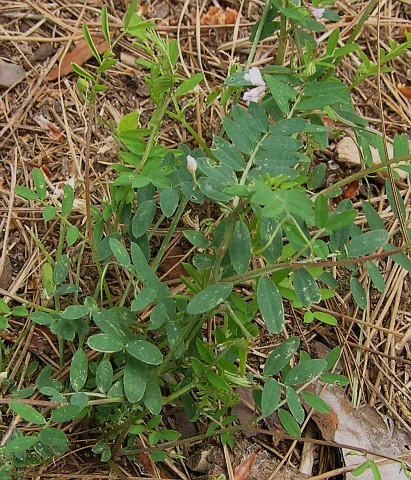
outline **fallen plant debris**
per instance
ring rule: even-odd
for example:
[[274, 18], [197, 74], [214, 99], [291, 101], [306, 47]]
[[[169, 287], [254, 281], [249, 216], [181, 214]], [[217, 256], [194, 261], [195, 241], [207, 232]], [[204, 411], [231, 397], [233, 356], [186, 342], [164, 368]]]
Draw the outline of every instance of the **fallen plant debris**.
[[[406, 465], [411, 466], [410, 450], [411, 446], [411, 434], [405, 430], [397, 428], [393, 419], [382, 415], [373, 407], [365, 405], [359, 408], [353, 406], [341, 387], [332, 385], [326, 385], [320, 382], [316, 383], [316, 391], [330, 408], [330, 413], [320, 413], [314, 410], [312, 417], [318, 426], [323, 437], [327, 440], [346, 445], [351, 445], [355, 448], [374, 453], [361, 455], [358, 451], [354, 452], [343, 448], [343, 458], [346, 466], [359, 465], [368, 460], [378, 460], [385, 457], [390, 458], [403, 458], [403, 465], [399, 462], [394, 462], [377, 467], [382, 479], [392, 479], [405, 480], [409, 477], [405, 471]], [[372, 470], [368, 470], [359, 475], [355, 476], [351, 473], [347, 473], [347, 479], [376, 480]]]
[[48, 136], [54, 140], [56, 141], [60, 141], [63, 139], [63, 135], [60, 129], [42, 115], [41, 114], [38, 114], [34, 115], [33, 120], [42, 128], [46, 130]]
[[[76, 43], [73, 49], [64, 56], [60, 64], [53, 67], [45, 78], [46, 81], [53, 81], [60, 77], [64, 77], [73, 72], [72, 63], [75, 63], [80, 66], [86, 63], [89, 59], [93, 57], [93, 54], [85, 40], [81, 40]], [[108, 46], [105, 39], [102, 37], [94, 37], [94, 43], [97, 51], [101, 54], [107, 50]]]
[[398, 84], [397, 87], [400, 92], [408, 99], [411, 99], [411, 87], [404, 84]]
[[26, 73], [24, 69], [20, 66], [13, 63], [10, 63], [0, 59], [0, 88], [10, 88], [22, 81]]

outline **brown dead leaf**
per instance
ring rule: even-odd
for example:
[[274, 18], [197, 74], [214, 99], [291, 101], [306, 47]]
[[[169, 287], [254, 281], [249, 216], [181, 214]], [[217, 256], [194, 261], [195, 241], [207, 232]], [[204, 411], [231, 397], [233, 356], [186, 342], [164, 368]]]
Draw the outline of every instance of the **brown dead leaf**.
[[250, 389], [246, 388], [239, 388], [234, 392], [239, 396], [241, 401], [237, 404], [232, 407], [232, 413], [237, 416], [237, 422], [244, 427], [242, 434], [247, 438], [256, 436], [255, 429], [247, 428], [246, 425], [250, 424], [255, 417], [255, 403], [251, 393]]
[[259, 448], [252, 453], [235, 469], [234, 476], [234, 480], [248, 480], [250, 475], [251, 469], [253, 465], [255, 458], [260, 451]]
[[136, 454], [136, 459], [139, 464], [144, 468], [145, 472], [151, 475], [152, 477], [156, 477], [157, 473], [153, 460], [151, 458], [148, 453], [142, 453]]
[[62, 134], [62, 133], [57, 126], [56, 126], [42, 115], [38, 114], [36, 114], [33, 118], [34, 120], [39, 126], [47, 131], [47, 135], [54, 140], [58, 141], [62, 140], [63, 135]]
[[18, 65], [0, 60], [0, 88], [9, 88], [21, 81], [24, 77], [25, 73], [24, 69]]
[[7, 255], [4, 260], [3, 268], [1, 272], [0, 273], [0, 287], [4, 290], [8, 290], [8, 289], [11, 285], [13, 281], [12, 278], [12, 266], [10, 260], [10, 259]]
[[399, 84], [398, 83], [397, 88], [401, 93], [404, 96], [408, 99], [411, 99], [411, 87], [403, 84]]
[[[318, 381], [316, 386], [317, 392], [330, 408], [330, 413], [323, 413], [313, 412], [313, 418], [325, 439], [357, 448], [375, 452], [383, 456], [396, 457], [402, 455], [408, 455], [411, 447], [411, 437], [406, 431], [397, 429], [392, 419], [388, 417], [384, 418], [375, 408], [368, 406], [354, 408], [341, 387], [328, 385], [322, 390], [325, 385]], [[401, 471], [397, 463], [378, 466], [382, 479], [406, 480], [406, 475]], [[354, 453], [348, 449], [343, 449], [344, 462], [347, 466], [361, 464], [366, 460], [363, 455]], [[358, 477], [347, 473], [347, 479], [373, 480], [373, 473], [368, 470]], [[375, 460], [381, 457], [368, 455], [368, 459]]]
[[[80, 66], [81, 66], [90, 59], [93, 55], [90, 49], [85, 40], [80, 40], [76, 45], [73, 50], [68, 53], [63, 59], [61, 64], [60, 75], [61, 77], [65, 76], [73, 71], [71, 64], [75, 63]], [[100, 37], [92, 37], [95, 44], [97, 51], [101, 54], [107, 50], [108, 46], [104, 38]], [[56, 65], [49, 73], [45, 78], [46, 81], [52, 81], [58, 78], [59, 74], [59, 65]]]

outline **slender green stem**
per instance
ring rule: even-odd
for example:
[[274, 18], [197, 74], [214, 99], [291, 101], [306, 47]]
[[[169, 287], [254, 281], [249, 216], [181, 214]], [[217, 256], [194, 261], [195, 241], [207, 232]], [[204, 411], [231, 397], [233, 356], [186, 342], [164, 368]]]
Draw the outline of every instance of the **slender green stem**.
[[238, 326], [245, 337], [248, 341], [250, 341], [254, 338], [246, 328], [239, 318], [231, 307], [230, 303], [226, 301], [224, 303], [225, 306], [228, 310], [231, 316], [234, 321]]
[[186, 120], [183, 115], [180, 111], [176, 114], [170, 111], [167, 111], [167, 115], [172, 119], [179, 121], [184, 127], [193, 137], [197, 143], [209, 156], [213, 156], [211, 149], [208, 146], [205, 142], [198, 134], [193, 128]]
[[228, 222], [225, 234], [223, 239], [219, 247], [216, 252], [216, 255], [210, 278], [211, 278], [211, 283], [217, 283], [221, 278], [222, 273], [221, 271], [221, 264], [223, 259], [229, 248], [234, 231], [235, 223], [237, 219], [239, 214], [243, 209], [243, 204], [240, 202], [230, 213], [228, 217]]
[[[171, 99], [170, 95], [167, 95], [161, 104], [156, 110], [150, 122], [151, 128], [150, 134], [145, 148], [143, 156], [139, 164], [134, 170], [135, 174], [141, 172], [149, 157], [152, 149], [156, 142], [162, 125], [162, 121], [166, 112]], [[125, 204], [131, 188], [131, 186], [127, 186], [124, 190], [119, 206], [116, 213], [116, 218], [114, 224], [114, 230], [117, 230]]]
[[169, 404], [173, 402], [184, 394], [189, 392], [197, 386], [198, 382], [195, 380], [196, 381], [191, 381], [191, 382], [175, 392], [169, 395], [164, 401], [165, 405]]
[[152, 264], [153, 271], [156, 271], [160, 264], [163, 257], [174, 234], [180, 220], [185, 210], [188, 201], [186, 198], [182, 198], [179, 206], [176, 212], [173, 217], [173, 219], [165, 237], [164, 238], [160, 248]]
[[157, 141], [160, 130], [162, 126], [162, 121], [166, 113], [171, 100], [170, 93], [164, 97], [164, 98], [161, 104], [157, 108], [150, 122], [151, 130], [143, 156], [138, 166], [134, 169], [135, 173], [140, 173], [147, 161], [153, 147]]
[[381, 163], [372, 166], [355, 173], [345, 178], [326, 188], [312, 197], [314, 199], [320, 194], [327, 195], [348, 184], [354, 181], [365, 177], [371, 174], [379, 171], [388, 166], [394, 165], [403, 162], [409, 162], [411, 159], [411, 155], [404, 156], [396, 157]]
[[278, 46], [278, 50], [276, 62], [277, 65], [283, 65], [285, 57], [287, 42], [287, 19], [284, 15], [280, 15], [280, 30]]
[[162, 214], [158, 219], [150, 230], [147, 234], [148, 240], [149, 240], [153, 237], [164, 220], [166, 218], [164, 214]]
[[[372, 12], [378, 4], [379, 0], [371, 0], [367, 5], [364, 10], [359, 20], [356, 22], [354, 27], [350, 35], [346, 41], [345, 40], [345, 45], [349, 45], [355, 42], [358, 35], [361, 31], [365, 22], [367, 21]], [[335, 66], [337, 67], [341, 61], [346, 57], [340, 55], [335, 62]]]
[[341, 260], [321, 260], [298, 262], [287, 262], [275, 264], [252, 270], [240, 275], [235, 275], [222, 279], [223, 282], [242, 283], [261, 277], [263, 275], [267, 275], [283, 269], [293, 269], [314, 267], [325, 268], [329, 268], [356, 264], [388, 257], [400, 253], [410, 252], [411, 245], [407, 244], [395, 249], [363, 257]]
[[265, 24], [266, 18], [268, 13], [271, 8], [271, 0], [266, 0], [261, 16], [257, 30], [254, 37], [252, 46], [246, 62], [245, 70], [249, 69], [253, 61], [262, 32]]

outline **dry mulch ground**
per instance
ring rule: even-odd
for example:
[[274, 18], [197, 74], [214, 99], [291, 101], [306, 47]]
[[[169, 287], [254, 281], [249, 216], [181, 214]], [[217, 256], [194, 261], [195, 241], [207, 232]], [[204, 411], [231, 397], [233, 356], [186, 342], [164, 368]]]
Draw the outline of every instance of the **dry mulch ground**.
[[[1, 228], [0, 293], [7, 302], [41, 302], [41, 267], [43, 256], [28, 229], [53, 253], [58, 241], [54, 226], [46, 227], [39, 212], [13, 194], [14, 185], [31, 185], [30, 172], [33, 167], [41, 167], [49, 179], [51, 188], [59, 188], [70, 178], [74, 179], [78, 198], [84, 198], [84, 141], [89, 112], [76, 91], [76, 76], [72, 73], [59, 76], [58, 68], [64, 67], [64, 58], [82, 39], [82, 22], [98, 32], [101, 1], [76, 2], [69, 0], [12, 2], [4, 0], [0, 3], [0, 55], [2, 60], [20, 65], [24, 70], [24, 76], [13, 88], [0, 90], [0, 224]], [[349, 393], [356, 406], [368, 404], [392, 418], [397, 425], [410, 433], [411, 340], [410, 307], [411, 289], [407, 272], [388, 259], [383, 272], [387, 288], [382, 295], [370, 288], [369, 308], [362, 314], [351, 299], [349, 290], [320, 307], [340, 319], [338, 329], [303, 325], [300, 313], [288, 310], [287, 334], [298, 334], [307, 350], [316, 353], [324, 345], [330, 348], [339, 345], [343, 347], [342, 372], [350, 378], [353, 388]], [[221, 85], [232, 64], [245, 61], [251, 46], [247, 39], [252, 25], [260, 16], [261, 1], [227, 2], [222, 6], [241, 10], [240, 28], [220, 26], [196, 33], [200, 15], [209, 11], [211, 1], [199, 6], [192, 0], [175, 2], [157, 1], [145, 4], [145, 17], [160, 18], [158, 32], [178, 39], [181, 47], [180, 67], [184, 77], [202, 70], [206, 75], [206, 82], [188, 119], [208, 143], [219, 129], [223, 108], [216, 102], [206, 107], [203, 99], [212, 89]], [[91, 198], [98, 205], [109, 197], [108, 184], [112, 176], [110, 165], [114, 162], [119, 148], [111, 132], [123, 115], [136, 110], [141, 112], [143, 123], [148, 121], [153, 110], [141, 70], [135, 66], [135, 59], [143, 55], [124, 37], [116, 52], [120, 61], [104, 79], [109, 89], [99, 98], [97, 109], [99, 118], [91, 142]], [[380, 86], [384, 111], [379, 111], [377, 99], [378, 86], [374, 76], [353, 90], [353, 95], [358, 109], [375, 129], [380, 129], [383, 118], [387, 134], [409, 133], [411, 122], [411, 102], [397, 89], [397, 84], [411, 85], [410, 53], [392, 64], [392, 71], [384, 75]], [[119, 464], [115, 472], [92, 456], [82, 433], [74, 429], [69, 435], [78, 448], [55, 463], [27, 473], [25, 478], [48, 479], [80, 479], [136, 478], [140, 475], [137, 465], [129, 461]], [[34, 359], [56, 366], [55, 339], [39, 328], [29, 330], [25, 322], [14, 318], [10, 332], [3, 333], [2, 348], [12, 351], [9, 361], [0, 368], [18, 382], [22, 369]], [[369, 17], [356, 41], [361, 44], [369, 57], [375, 60], [378, 38], [381, 46], [386, 47], [389, 40], [404, 41], [405, 30], [411, 30], [411, 3], [407, 0], [382, 1], [379, 26], [376, 11]], [[234, 463], [255, 444], [263, 451], [258, 461], [268, 469], [262, 478], [269, 478], [280, 462], [288, 461], [298, 469], [305, 454], [290, 441], [282, 441], [277, 445], [262, 435], [238, 440], [238, 447], [230, 459]], [[367, 2], [343, 2], [336, 5], [340, 17], [341, 41], [347, 39]], [[316, 470], [318, 474], [340, 466], [336, 452], [318, 444], [315, 448]], [[170, 122], [161, 134], [161, 143], [170, 147], [193, 142], [188, 133]], [[374, 188], [378, 208], [392, 232], [399, 227], [387, 205], [383, 183], [376, 182]], [[251, 351], [250, 362], [258, 363], [278, 342], [263, 332]], [[128, 2], [124, 0], [107, 1], [112, 33], [118, 32]], [[276, 39], [269, 39], [257, 49], [256, 64], [263, 66], [271, 64], [276, 52]], [[182, 461], [161, 471], [164, 477], [185, 478], [197, 476]], [[352, 81], [356, 66], [354, 58], [347, 58], [340, 66], [339, 76], [348, 83]], [[81, 277], [84, 291], [96, 282], [95, 272], [84, 265]], [[408, 219], [410, 190], [408, 181], [398, 183], [405, 202]], [[206, 451], [214, 446], [194, 444], [178, 452], [192, 457], [194, 449]], [[73, 219], [80, 224], [84, 219], [84, 204], [79, 201]], [[229, 452], [219, 449], [213, 461], [219, 456], [223, 468], [230, 460]], [[182, 257], [178, 248], [163, 269], [164, 273]], [[330, 148], [326, 159], [339, 163], [335, 152]], [[298, 478], [294, 470], [289, 474], [283, 469], [283, 478]], [[210, 212], [193, 211], [191, 216], [210, 216]], [[320, 42], [324, 42], [334, 25], [329, 25]], [[49, 121], [51, 125], [38, 122], [41, 117]], [[0, 433], [7, 430], [7, 425], [0, 425]], [[90, 60], [86, 68], [96, 69]], [[342, 176], [347, 167], [340, 164]]]

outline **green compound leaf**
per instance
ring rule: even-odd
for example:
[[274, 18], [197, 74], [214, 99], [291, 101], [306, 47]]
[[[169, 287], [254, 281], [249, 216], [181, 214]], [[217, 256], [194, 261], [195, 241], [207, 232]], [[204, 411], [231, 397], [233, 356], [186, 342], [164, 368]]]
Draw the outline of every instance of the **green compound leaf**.
[[91, 336], [87, 341], [87, 345], [94, 350], [101, 352], [108, 353], [113, 353], [121, 351], [125, 347], [120, 337], [117, 337], [111, 334], [97, 334]]
[[323, 194], [319, 194], [315, 201], [314, 206], [314, 210], [315, 222], [316, 226], [320, 228], [324, 228], [327, 224], [329, 214], [328, 203], [327, 199]]
[[321, 413], [329, 413], [330, 409], [326, 402], [323, 400], [317, 395], [306, 391], [302, 391], [301, 394], [303, 400], [318, 412]]
[[314, 312], [313, 316], [318, 320], [329, 325], [336, 326], [338, 323], [336, 318], [332, 315], [325, 312]]
[[300, 428], [298, 424], [291, 414], [285, 410], [280, 408], [278, 411], [278, 416], [282, 425], [287, 432], [288, 433], [293, 436], [297, 437], [301, 436], [301, 432]]
[[233, 287], [233, 283], [221, 283], [219, 284], [211, 285], [194, 296], [188, 304], [187, 307], [187, 312], [191, 315], [196, 315], [204, 313], [213, 309], [221, 303], [229, 296], [231, 292]]
[[[26, 436], [24, 437], [16, 438], [11, 440], [7, 442], [5, 449], [5, 453], [12, 455], [24, 453], [34, 447], [38, 442], [37, 436]], [[0, 472], [1, 474], [1, 469]]]
[[272, 264], [276, 263], [278, 259], [281, 255], [283, 249], [282, 234], [282, 230], [276, 218], [261, 217], [260, 222], [260, 227], [259, 227], [262, 255]]
[[46, 196], [47, 191], [47, 187], [44, 175], [41, 169], [35, 168], [33, 168], [32, 172], [33, 180], [38, 198], [41, 200], [44, 200]]
[[145, 394], [143, 398], [143, 402], [146, 407], [154, 416], [159, 414], [164, 403], [162, 397], [160, 388], [157, 382], [154, 380], [148, 384]]
[[216, 388], [223, 391], [230, 391], [230, 388], [227, 383], [222, 376], [218, 375], [213, 372], [209, 371], [206, 373], [206, 377], [210, 384]]
[[46, 222], [49, 221], [53, 220], [56, 216], [57, 215], [57, 211], [56, 207], [49, 205], [48, 205], [44, 208], [43, 213], [43, 218]]
[[101, 12], [100, 21], [104, 37], [108, 45], [112, 45], [111, 44], [109, 29], [107, 6], [103, 5]]
[[97, 49], [91, 36], [89, 31], [88, 26], [85, 22], [83, 25], [83, 34], [87, 44], [92, 52], [94, 57], [95, 57], [98, 62], [101, 63], [101, 57]]
[[105, 393], [109, 390], [112, 385], [113, 377], [113, 368], [110, 361], [106, 360], [102, 360], [99, 364], [96, 370], [95, 376], [96, 382], [97, 387], [101, 393]]
[[67, 230], [66, 237], [66, 241], [68, 246], [70, 246], [74, 244], [77, 240], [80, 234], [80, 233], [77, 227], [73, 225], [70, 225]]
[[64, 432], [56, 428], [52, 427], [47, 427], [40, 431], [38, 436], [38, 440], [44, 445], [45, 445], [50, 449], [53, 456], [59, 456], [64, 454], [68, 449], [69, 443], [67, 438]]
[[231, 114], [234, 121], [242, 130], [246, 132], [251, 141], [255, 143], [259, 140], [261, 135], [261, 131], [257, 122], [250, 113], [243, 109], [237, 105], [234, 105], [231, 110]]
[[366, 262], [366, 267], [370, 278], [376, 288], [382, 293], [384, 292], [385, 288], [385, 283], [384, 278], [379, 269], [375, 264], [375, 263], [368, 261], [370, 262]]
[[144, 309], [149, 305], [156, 299], [157, 295], [157, 291], [151, 288], [143, 288], [136, 296], [132, 302], [131, 309], [133, 311], [139, 311]]
[[378, 213], [372, 206], [370, 203], [364, 201], [361, 206], [366, 217], [367, 221], [369, 225], [372, 230], [383, 230], [384, 228], [384, 222], [383, 220]]
[[275, 101], [282, 112], [287, 115], [290, 111], [289, 100], [296, 98], [297, 92], [291, 87], [287, 84], [273, 76], [265, 76], [265, 79], [270, 90], [270, 92]]
[[3, 299], [0, 299], [0, 313], [7, 314], [11, 312], [10, 308], [7, 304]]
[[198, 73], [193, 75], [189, 78], [182, 82], [178, 87], [175, 92], [176, 97], [184, 95], [191, 91], [196, 86], [204, 79], [204, 74], [202, 73]]
[[130, 355], [144, 363], [152, 365], [157, 365], [161, 364], [163, 360], [163, 356], [160, 350], [154, 345], [144, 340], [134, 340], [126, 344], [126, 349]]
[[168, 218], [172, 216], [177, 208], [179, 200], [179, 195], [177, 190], [172, 188], [167, 189], [160, 190], [160, 207], [163, 214]]
[[73, 356], [70, 367], [70, 383], [74, 391], [79, 391], [85, 384], [87, 380], [88, 370], [88, 359], [86, 354], [82, 348], [78, 349]]
[[349, 379], [345, 376], [340, 374], [332, 373], [325, 373], [320, 376], [321, 381], [325, 383], [341, 386], [346, 386], [350, 384], [350, 383]]
[[238, 125], [232, 120], [228, 118], [223, 118], [223, 124], [225, 131], [226, 129], [227, 134], [235, 147], [242, 152], [249, 154], [251, 153], [254, 147], [254, 143], [250, 139], [246, 132]]
[[270, 378], [265, 382], [262, 394], [261, 402], [261, 406], [262, 416], [266, 417], [272, 414], [276, 410], [278, 403], [280, 399], [281, 391], [281, 386], [274, 378]]
[[264, 375], [274, 375], [280, 371], [283, 367], [287, 365], [297, 350], [300, 344], [300, 340], [298, 336], [294, 336], [289, 338], [283, 342], [277, 347], [273, 350], [267, 359], [266, 363], [264, 367]]
[[347, 210], [349, 211], [334, 212], [329, 215], [328, 220], [326, 225], [326, 229], [328, 232], [332, 232], [335, 230], [337, 230], [349, 225], [352, 225], [357, 215], [357, 211], [353, 210]]
[[229, 248], [229, 253], [232, 266], [237, 274], [241, 274], [247, 271], [252, 255], [252, 245], [249, 230], [247, 226], [244, 222], [236, 221], [233, 234]]
[[120, 265], [126, 269], [131, 268], [131, 263], [130, 258], [126, 249], [124, 246], [118, 239], [114, 238], [110, 238], [109, 240], [109, 244], [112, 252]]
[[205, 235], [201, 232], [194, 230], [186, 230], [182, 233], [185, 237], [190, 243], [198, 248], [204, 249], [208, 247], [209, 245], [209, 241]]
[[353, 238], [347, 246], [348, 257], [351, 258], [359, 257], [367, 255], [373, 252], [384, 245], [388, 240], [388, 234], [385, 229], [377, 229], [362, 234], [358, 236]]
[[16, 186], [14, 192], [15, 190], [15, 194], [25, 199], [30, 201], [34, 201], [38, 200], [38, 197], [36, 193], [26, 187], [20, 186]]
[[54, 270], [54, 281], [57, 285], [58, 284], [62, 283], [66, 278], [69, 272], [70, 268], [70, 260], [68, 256], [63, 254], [56, 264]]
[[227, 166], [231, 168], [235, 171], [240, 171], [244, 170], [245, 166], [245, 162], [244, 158], [237, 148], [226, 140], [218, 136], [214, 138], [214, 147], [212, 151], [217, 160], [219, 160], [221, 164]]
[[128, 357], [126, 365], [124, 371], [123, 383], [124, 387], [124, 391], [127, 398], [131, 403], [135, 403], [141, 400], [145, 392], [146, 388], [149, 378], [146, 367], [143, 363], [132, 357]]
[[284, 309], [281, 296], [276, 286], [270, 278], [263, 277], [258, 281], [257, 294], [257, 298], [259, 309], [268, 329], [272, 333], [277, 334], [281, 332], [284, 321]]
[[151, 200], [147, 200], [139, 206], [132, 222], [132, 232], [135, 238], [139, 238], [145, 234], [150, 226], [154, 218], [156, 210], [156, 204]]
[[327, 368], [327, 361], [320, 359], [310, 359], [301, 363], [289, 371], [284, 380], [284, 384], [291, 386], [308, 382], [312, 381], [312, 380]]
[[34, 323], [42, 325], [50, 325], [53, 321], [54, 319], [52, 315], [48, 313], [44, 312], [38, 312], [40, 311], [31, 313], [29, 317]]
[[319, 303], [321, 300], [321, 292], [315, 280], [309, 272], [305, 268], [301, 268], [294, 271], [294, 277], [293, 282], [296, 294], [298, 298], [305, 307], [309, 307], [313, 303]]
[[12, 401], [8, 404], [15, 414], [19, 416], [28, 422], [38, 425], [45, 425], [46, 421], [42, 414], [29, 405], [16, 401]]
[[304, 421], [305, 417], [305, 412], [303, 408], [300, 403], [300, 400], [298, 395], [294, 389], [290, 387], [286, 387], [286, 400], [290, 411], [295, 420], [300, 424]]
[[51, 421], [58, 423], [67, 422], [72, 420], [76, 418], [79, 413], [80, 413], [81, 409], [79, 406], [75, 405], [65, 405], [61, 407], [60, 407], [53, 411], [51, 417]]
[[353, 277], [350, 282], [350, 286], [353, 297], [358, 306], [362, 309], [365, 310], [367, 306], [367, 297], [363, 287], [357, 278]]
[[67, 307], [66, 307], [64, 311], [60, 313], [60, 316], [68, 320], [72, 320], [82, 318], [86, 316], [89, 312], [89, 308], [85, 305], [71, 305]]
[[66, 218], [70, 215], [73, 207], [74, 199], [74, 191], [70, 184], [66, 184], [63, 191], [62, 204], [62, 215]]

